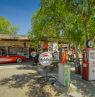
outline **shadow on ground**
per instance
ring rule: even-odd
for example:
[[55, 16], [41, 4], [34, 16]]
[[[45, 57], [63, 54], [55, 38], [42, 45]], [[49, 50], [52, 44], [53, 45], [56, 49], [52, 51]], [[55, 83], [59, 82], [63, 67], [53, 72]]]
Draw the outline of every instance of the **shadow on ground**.
[[24, 65], [19, 67], [18, 67], [15, 69], [22, 70], [34, 70], [38, 68], [36, 66], [28, 65]]
[[[69, 92], [67, 87], [64, 87], [57, 82], [57, 83], [52, 85], [51, 83], [41, 84], [41, 82], [40, 84], [38, 80], [41, 75], [36, 72], [35, 73], [19, 74], [15, 75], [17, 74], [11, 76], [10, 78], [5, 78], [1, 80], [0, 81], [0, 86], [8, 85], [9, 88], [25, 88], [23, 87], [27, 86], [27, 90], [25, 94], [29, 96], [27, 97], [57, 97], [62, 94], [63, 94], [65, 95], [61, 97], [74, 97], [68, 94], [70, 93], [67, 92]], [[95, 81], [86, 81], [82, 79], [80, 75], [78, 75], [73, 72], [71, 72], [71, 83], [74, 84], [77, 88], [77, 90], [76, 91], [81, 93], [83, 96], [81, 97], [95, 97]], [[33, 66], [28, 65], [26, 66], [27, 65], [19, 67], [16, 69], [23, 70], [36, 70], [36, 66], [33, 67]], [[54, 72], [55, 74], [55, 71]]]
[[[1, 80], [0, 81], [0, 85], [5, 86], [3, 85], [8, 85], [9, 88], [18, 88], [16, 89], [21, 88], [25, 88], [23, 87], [27, 86], [27, 90], [28, 89], [26, 93], [25, 94], [29, 96], [27, 97], [56, 97], [56, 94], [58, 97], [59, 94], [63, 92], [64, 91], [60, 91], [60, 90], [56, 88], [52, 85], [50, 83], [42, 84], [39, 83], [38, 80], [40, 76], [38, 73], [29, 73], [25, 74], [21, 74], [13, 75], [9, 78], [5, 78]], [[21, 69], [28, 69], [26, 67], [24, 68], [18, 68]]]
[[95, 81], [87, 81], [82, 79], [81, 75], [77, 74], [76, 75], [73, 71], [71, 74], [72, 83], [77, 87], [77, 92], [80, 92], [83, 96], [83, 97], [87, 96], [85, 97], [95, 97]]
[[24, 87], [25, 84], [29, 83], [30, 79], [31, 81], [33, 78], [35, 81], [36, 77], [34, 78], [34, 76], [38, 75], [36, 74], [29, 73], [27, 74], [17, 75], [13, 75], [13, 76], [9, 78], [5, 78], [2, 80], [0, 80], [0, 85], [4, 85], [9, 84], [7, 85], [11, 88], [20, 88]]

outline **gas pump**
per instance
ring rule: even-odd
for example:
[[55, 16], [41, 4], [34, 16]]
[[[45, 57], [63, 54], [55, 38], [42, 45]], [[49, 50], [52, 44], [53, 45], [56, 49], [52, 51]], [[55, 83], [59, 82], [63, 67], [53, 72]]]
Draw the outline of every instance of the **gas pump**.
[[83, 58], [82, 71], [82, 78], [86, 80], [95, 80], [95, 49], [91, 48], [88, 48], [84, 50], [83, 53]]

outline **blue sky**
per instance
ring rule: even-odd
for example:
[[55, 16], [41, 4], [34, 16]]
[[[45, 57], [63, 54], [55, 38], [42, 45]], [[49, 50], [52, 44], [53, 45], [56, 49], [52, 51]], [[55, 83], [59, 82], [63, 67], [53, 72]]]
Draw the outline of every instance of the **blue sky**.
[[19, 34], [24, 35], [28, 34], [27, 33], [31, 28], [31, 23], [32, 15], [36, 10], [37, 12], [37, 10], [40, 6], [40, 0], [0, 0], [0, 16], [3, 16], [4, 17], [12, 23], [12, 24], [20, 26], [19, 27], [18, 35]]

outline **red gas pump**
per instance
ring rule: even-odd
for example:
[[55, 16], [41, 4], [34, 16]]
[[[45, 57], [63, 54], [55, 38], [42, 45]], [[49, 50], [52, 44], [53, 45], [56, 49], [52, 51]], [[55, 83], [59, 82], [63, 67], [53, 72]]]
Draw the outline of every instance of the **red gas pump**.
[[88, 48], [84, 50], [83, 53], [83, 58], [82, 71], [82, 78], [86, 80], [95, 80], [95, 49], [91, 48]]

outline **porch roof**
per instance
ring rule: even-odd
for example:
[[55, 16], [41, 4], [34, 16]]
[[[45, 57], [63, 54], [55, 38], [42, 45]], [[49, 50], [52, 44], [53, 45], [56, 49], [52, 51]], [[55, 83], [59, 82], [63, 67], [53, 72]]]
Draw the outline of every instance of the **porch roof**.
[[4, 34], [0, 34], [0, 40], [16, 40], [20, 41], [18, 40], [25, 41], [29, 41], [31, 40], [27, 37], [29, 36], [19, 35], [10, 35]]

